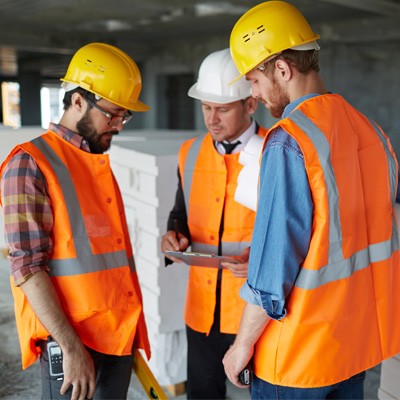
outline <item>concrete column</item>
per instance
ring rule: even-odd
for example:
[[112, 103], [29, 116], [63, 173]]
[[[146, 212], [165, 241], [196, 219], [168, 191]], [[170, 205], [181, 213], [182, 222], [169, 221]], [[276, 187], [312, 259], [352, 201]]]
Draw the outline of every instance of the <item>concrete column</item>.
[[4, 123], [3, 122], [3, 111], [2, 98], [2, 94], [1, 85], [3, 81], [4, 80], [0, 79], [0, 124]]
[[41, 83], [41, 76], [39, 72], [33, 71], [20, 71], [18, 78], [20, 86], [20, 104], [21, 122], [21, 126], [41, 126], [41, 101], [40, 97]]

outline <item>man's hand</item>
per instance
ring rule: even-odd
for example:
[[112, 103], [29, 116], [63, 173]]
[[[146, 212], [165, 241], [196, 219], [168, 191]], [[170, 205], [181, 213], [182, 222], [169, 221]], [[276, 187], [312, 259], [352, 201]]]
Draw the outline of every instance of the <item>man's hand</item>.
[[[189, 240], [185, 236], [179, 233], [177, 235], [176, 232], [171, 230], [166, 233], [162, 238], [161, 243], [161, 249], [164, 253], [164, 251], [184, 251], [188, 248], [189, 244]], [[178, 259], [171, 256], [165, 256], [174, 262], [183, 262]]]
[[244, 249], [239, 259], [240, 261], [241, 262], [237, 263], [222, 262], [221, 265], [226, 268], [230, 270], [235, 276], [235, 277], [242, 278], [247, 278], [248, 272], [248, 262], [250, 251], [250, 247]]
[[93, 398], [95, 387], [95, 373], [92, 359], [86, 350], [82, 342], [71, 325], [61, 305], [56, 291], [46, 271], [43, 270], [36, 273], [32, 276], [20, 286], [27, 298], [38, 318], [46, 328], [54, 340], [59, 344], [63, 354], [63, 363], [64, 381], [59, 394], [65, 394], [71, 384], [73, 385], [72, 400], [81, 400]]
[[83, 345], [69, 352], [63, 352], [63, 362], [64, 380], [60, 392], [61, 396], [65, 394], [71, 385], [73, 385], [71, 400], [77, 400], [92, 399], [95, 391], [95, 371], [92, 359]]
[[251, 358], [253, 354], [253, 346], [249, 346], [245, 343], [240, 344], [235, 342], [226, 353], [223, 359], [223, 363], [226, 375], [231, 382], [237, 387], [244, 388], [249, 387], [239, 382], [239, 375], [242, 370], [248, 365]]
[[225, 372], [229, 380], [235, 385], [241, 388], [248, 386], [239, 383], [239, 374], [248, 364], [253, 355], [254, 350], [254, 346], [270, 320], [264, 309], [260, 306], [247, 303], [243, 312], [238, 333], [234, 343], [224, 356], [223, 361]]

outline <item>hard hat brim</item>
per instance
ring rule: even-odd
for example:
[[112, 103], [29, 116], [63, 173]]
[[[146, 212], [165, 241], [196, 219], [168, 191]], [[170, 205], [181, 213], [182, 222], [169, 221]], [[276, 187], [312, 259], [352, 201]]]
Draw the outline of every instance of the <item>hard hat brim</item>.
[[[109, 100], [108, 101], [121, 107], [132, 111], [139, 112], [145, 112], [150, 110], [150, 107], [144, 103], [139, 100], [135, 102], [131, 102], [127, 104], [124, 104]], [[100, 94], [92, 90], [89, 90], [73, 82], [66, 80], [63, 77], [59, 80], [62, 81], [61, 87], [65, 90], [68, 91], [73, 90], [78, 87], [81, 87], [86, 90], [92, 93], [101, 98], [104, 98]]]
[[132, 105], [132, 107], [127, 108], [132, 111], [138, 112], [142, 112], [149, 111], [151, 108], [149, 106], [142, 102], [138, 100], [137, 102]]
[[[193, 85], [192, 86], [188, 92], [188, 96], [201, 101], [206, 101], [219, 104], [226, 104], [231, 103], [242, 100], [250, 96], [250, 92], [249, 95], [245, 97], [241, 96], [234, 97], [232, 96], [223, 96], [215, 95], [211, 93], [207, 93], [199, 91], [197, 88], [197, 83]], [[236, 79], [235, 80], [235, 81], [239, 79], [240, 78]]]

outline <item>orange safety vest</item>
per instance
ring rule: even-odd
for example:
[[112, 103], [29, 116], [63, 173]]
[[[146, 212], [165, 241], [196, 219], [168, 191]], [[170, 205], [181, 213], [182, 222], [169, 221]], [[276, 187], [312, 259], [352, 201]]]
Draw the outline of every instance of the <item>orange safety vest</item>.
[[[16, 147], [11, 153], [1, 167], [0, 174], [9, 160], [21, 149], [32, 156], [45, 177], [54, 215], [54, 225], [52, 235], [54, 246], [48, 263], [51, 279], [60, 299], [63, 308], [73, 327], [85, 345], [101, 353], [113, 355], [131, 355], [133, 346], [145, 349], [149, 358], [150, 350], [142, 307], [142, 296], [137, 277], [121, 194], [117, 183], [110, 167], [108, 155], [91, 154], [83, 151], [63, 139], [50, 130], [40, 137]], [[15, 312], [24, 369], [34, 363], [41, 351], [35, 344], [40, 339], [47, 339], [49, 333], [38, 319], [29, 304], [22, 290], [14, 285], [12, 280], [11, 285], [15, 303]]]
[[[224, 228], [221, 241], [222, 247], [222, 255], [240, 255], [245, 248], [250, 246], [255, 216], [255, 212], [235, 201], [234, 196], [237, 185], [237, 178], [243, 166], [238, 162], [239, 153], [224, 155], [219, 154], [215, 148], [211, 133], [191, 139], [183, 143], [179, 152], [179, 166], [187, 212], [192, 251], [207, 253], [218, 254], [219, 232], [222, 216], [224, 220]], [[187, 291], [184, 316], [186, 324], [195, 331], [209, 333], [213, 324], [216, 299], [218, 269], [191, 266]], [[242, 313], [245, 303], [239, 296], [239, 290], [246, 279], [235, 277], [231, 271], [224, 269], [222, 273], [221, 294], [220, 332], [231, 334], [237, 333]], [[260, 128], [258, 134], [264, 136], [266, 129]]]
[[[271, 128], [267, 135], [277, 127], [281, 127], [297, 141], [304, 155], [305, 165], [314, 204], [313, 225], [309, 251], [286, 302], [287, 314], [281, 321], [271, 320], [256, 344], [254, 358], [255, 375], [271, 384], [303, 388], [321, 387], [335, 384], [376, 365], [383, 360], [400, 352], [400, 280], [399, 243], [394, 208], [397, 186], [397, 160], [387, 137], [380, 128], [348, 104], [341, 96], [329, 94], [309, 99], [300, 104], [291, 114]], [[262, 208], [262, 198], [258, 202]]]

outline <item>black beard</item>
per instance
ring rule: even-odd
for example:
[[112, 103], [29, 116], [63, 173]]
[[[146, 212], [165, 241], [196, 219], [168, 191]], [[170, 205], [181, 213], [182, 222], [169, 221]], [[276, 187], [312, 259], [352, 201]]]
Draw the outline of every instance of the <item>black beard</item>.
[[92, 121], [89, 115], [90, 108], [89, 110], [88, 108], [82, 118], [78, 121], [76, 126], [78, 132], [81, 136], [85, 138], [88, 143], [91, 153], [98, 154], [102, 154], [109, 149], [109, 146], [106, 147], [102, 146], [98, 139], [100, 138], [97, 131], [92, 127]]

